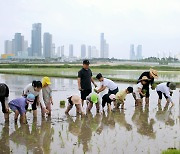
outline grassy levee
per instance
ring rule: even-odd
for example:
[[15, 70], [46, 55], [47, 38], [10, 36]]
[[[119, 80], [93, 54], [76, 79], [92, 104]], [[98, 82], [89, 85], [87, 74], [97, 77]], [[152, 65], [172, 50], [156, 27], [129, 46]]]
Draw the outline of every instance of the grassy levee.
[[[23, 69], [24, 70], [19, 69], [19, 70], [16, 69], [12, 70], [14, 69], [7, 70], [9, 69], [5, 70], [1, 70], [0, 68], [0, 73], [3, 74], [8, 74], [21, 75], [25, 75], [40, 76], [58, 77], [62, 78], [77, 79], [77, 76], [75, 75], [65, 75], [57, 73], [57, 71], [51, 71], [51, 69], [50, 68], [42, 69], [38, 71], [38, 69], [34, 69], [34, 67], [31, 72], [31, 69], [27, 71]], [[110, 79], [116, 82], [132, 83], [136, 83], [137, 81], [137, 79], [131, 79], [119, 78], [107, 77]], [[175, 83], [179, 86], [177, 87], [180, 87], [180, 83], [178, 82]], [[157, 84], [161, 82], [157, 81], [156, 81]]]
[[[138, 65], [94, 65], [92, 64], [91, 68], [102, 69], [111, 69], [128, 70], [149, 70], [149, 68], [153, 68], [158, 70], [161, 71], [180, 71], [180, 67], [164, 66], [148, 66], [142, 65], [144, 66]], [[0, 64], [0, 68], [79, 68], [83, 66], [80, 64]]]

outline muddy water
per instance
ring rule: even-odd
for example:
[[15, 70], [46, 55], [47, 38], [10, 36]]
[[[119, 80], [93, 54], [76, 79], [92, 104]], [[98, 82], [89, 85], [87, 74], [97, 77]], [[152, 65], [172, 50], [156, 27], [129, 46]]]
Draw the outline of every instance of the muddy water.
[[[14, 113], [10, 113], [10, 123], [5, 125], [2, 112], [0, 112], [0, 153], [36, 153], [40, 154], [59, 153], [100, 153], [104, 154], [115, 153], [131, 153], [148, 153], [157, 154], [166, 149], [172, 147], [180, 149], [180, 120], [179, 91], [175, 90], [173, 98], [176, 105], [172, 108], [166, 104], [164, 99], [161, 106], [157, 106], [157, 95], [155, 91], [151, 91], [150, 105], [139, 108], [135, 108], [133, 99], [131, 95], [128, 96], [126, 102], [124, 110], [119, 110], [114, 112], [97, 114], [95, 108], [92, 109], [92, 113], [82, 117], [75, 114], [75, 108], [71, 111], [69, 116], [64, 115], [65, 108], [59, 106], [59, 100], [65, 100], [70, 94], [78, 94], [76, 80], [52, 78], [52, 83], [54, 104], [52, 108], [52, 117], [42, 119], [41, 116], [40, 109], [38, 109], [38, 116], [37, 120], [33, 120], [32, 113], [27, 112], [28, 121], [28, 125], [20, 125], [20, 122], [15, 126], [13, 119]], [[16, 98], [20, 96], [24, 87], [34, 79], [40, 79], [40, 77], [5, 75], [0, 75], [0, 81], [6, 83], [10, 88], [10, 99]], [[124, 89], [130, 84], [124, 84], [118, 83], [120, 89]]]

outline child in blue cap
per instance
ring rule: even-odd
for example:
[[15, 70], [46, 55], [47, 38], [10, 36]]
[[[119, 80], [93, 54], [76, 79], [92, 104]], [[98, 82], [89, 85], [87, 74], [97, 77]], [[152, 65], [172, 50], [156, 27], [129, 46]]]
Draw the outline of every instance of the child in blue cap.
[[33, 94], [29, 94], [28, 93], [27, 98], [23, 97], [15, 99], [9, 102], [9, 106], [12, 111], [15, 112], [15, 116], [14, 117], [15, 123], [17, 123], [17, 120], [20, 113], [20, 122], [25, 123], [26, 121], [26, 110], [25, 108], [27, 104], [33, 104], [35, 99], [35, 96]]

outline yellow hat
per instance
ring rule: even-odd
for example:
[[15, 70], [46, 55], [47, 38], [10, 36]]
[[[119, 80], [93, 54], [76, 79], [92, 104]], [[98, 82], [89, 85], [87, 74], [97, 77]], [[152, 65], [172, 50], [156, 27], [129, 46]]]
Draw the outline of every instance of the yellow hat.
[[157, 80], [158, 76], [157, 70], [155, 70], [151, 68], [150, 71], [151, 75], [155, 78], [156, 78]]
[[43, 77], [42, 82], [43, 85], [47, 84], [48, 85], [52, 84], [51, 83], [50, 78], [48, 77]]

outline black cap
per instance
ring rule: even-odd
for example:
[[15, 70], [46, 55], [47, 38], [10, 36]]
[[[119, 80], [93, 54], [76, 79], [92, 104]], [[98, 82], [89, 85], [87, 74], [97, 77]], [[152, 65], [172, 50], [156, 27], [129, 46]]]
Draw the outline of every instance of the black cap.
[[84, 59], [83, 64], [89, 65], [90, 64], [89, 60], [85, 60]]
[[103, 77], [101, 73], [100, 73], [98, 74], [97, 74], [96, 78], [99, 79], [102, 77]]

